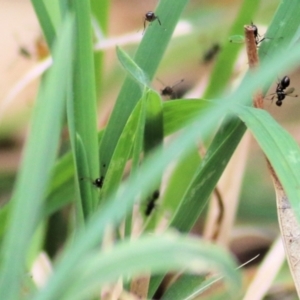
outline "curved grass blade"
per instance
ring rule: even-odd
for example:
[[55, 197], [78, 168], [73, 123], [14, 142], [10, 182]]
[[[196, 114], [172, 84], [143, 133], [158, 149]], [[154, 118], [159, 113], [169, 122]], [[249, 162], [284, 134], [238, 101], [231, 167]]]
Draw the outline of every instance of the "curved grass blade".
[[143, 90], [144, 86], [149, 86], [150, 82], [143, 70], [119, 47], [117, 47], [116, 50], [118, 59], [126, 71], [140, 84]]
[[299, 177], [300, 165], [300, 148], [294, 140], [278, 123], [266, 112], [262, 110], [250, 108], [236, 108], [238, 114], [252, 132], [257, 140], [272, 166], [271, 174], [273, 178], [277, 201], [278, 215], [282, 238], [290, 268], [298, 294], [300, 289], [300, 265], [294, 262], [300, 260], [299, 253], [300, 249], [299, 238], [300, 225], [299, 227], [300, 215], [299, 203], [300, 199], [300, 181]]
[[54, 54], [54, 63], [42, 85], [38, 98], [37, 106], [33, 118], [31, 129], [31, 133], [26, 144], [25, 151], [13, 198], [13, 207], [10, 225], [3, 250], [2, 255], [3, 262], [1, 266], [0, 283], [0, 298], [9, 300], [17, 299], [20, 291], [21, 281], [24, 274], [24, 266], [31, 239], [38, 223], [43, 204], [46, 188], [51, 176], [51, 170], [54, 164], [60, 136], [66, 91], [67, 82], [71, 75], [73, 26], [73, 20], [69, 18], [65, 22], [57, 43]]
[[[119, 276], [130, 275], [138, 275], [142, 273], [146, 270], [151, 270], [151, 273], [158, 273], [183, 269], [187, 272], [195, 273], [197, 274], [213, 270], [221, 271], [226, 277], [226, 281], [231, 284], [231, 291], [236, 293], [240, 285], [240, 278], [234, 268], [235, 264], [227, 254], [216, 247], [201, 240], [193, 238], [178, 236], [174, 234], [167, 233], [159, 237], [150, 237], [146, 236], [141, 238], [135, 242], [128, 243], [124, 242], [119, 245], [106, 256], [97, 254], [81, 264], [82, 268], [86, 269], [85, 264], [90, 266], [89, 273], [81, 280], [79, 275], [77, 278], [78, 285], [72, 285], [76, 287], [73, 291], [73, 296], [81, 294], [82, 296], [88, 292], [88, 285], [95, 288], [95, 292], [99, 288], [99, 284], [103, 284], [107, 282], [108, 276], [113, 280]], [[79, 268], [78, 274], [83, 274]]]
[[299, 207], [300, 197], [300, 180], [299, 176], [300, 168], [300, 150], [298, 145], [295, 141], [271, 116], [265, 111], [248, 107], [237, 107], [234, 110], [251, 131], [275, 170], [277, 175], [281, 182], [290, 201], [298, 220], [300, 221], [300, 211]]
[[231, 284], [231, 290], [236, 292], [240, 284], [240, 279], [237, 272], [234, 269], [235, 265], [230, 257], [226, 253], [215, 246], [207, 243], [202, 240], [168, 233], [157, 237], [146, 236], [142, 237], [138, 240], [129, 241], [127, 240], [118, 244], [112, 249], [103, 253], [96, 251], [87, 256], [82, 258], [80, 262], [74, 266], [73, 271], [67, 279], [67, 288], [61, 293], [61, 298], [66, 300], [89, 298], [96, 294], [101, 286], [114, 281], [121, 276], [134, 276], [150, 270], [154, 273], [179, 270], [184, 269], [193, 273], [201, 273], [212, 269], [220, 271], [226, 278], [227, 282]]

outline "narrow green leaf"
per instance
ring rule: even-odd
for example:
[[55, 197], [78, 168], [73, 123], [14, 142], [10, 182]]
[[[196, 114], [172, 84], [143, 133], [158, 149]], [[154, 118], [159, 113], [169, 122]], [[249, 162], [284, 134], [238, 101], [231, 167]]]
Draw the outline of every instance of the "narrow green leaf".
[[191, 295], [199, 286], [206, 278], [206, 276], [204, 275], [200, 275], [182, 274], [178, 280], [173, 284], [171, 286], [164, 294], [161, 299], [164, 300], [182, 300], [187, 298], [187, 296]]
[[[151, 155], [154, 150], [159, 151], [163, 151], [163, 119], [162, 102], [161, 98], [158, 93], [151, 90], [147, 94], [147, 104], [145, 129], [144, 138], [144, 159]], [[155, 207], [160, 190], [161, 182], [163, 174], [162, 173], [157, 176], [156, 181], [155, 187], [152, 192], [148, 195], [146, 203], [146, 207], [142, 207], [142, 214], [146, 217], [153, 216], [153, 210]], [[148, 221], [145, 231], [154, 229], [156, 226], [156, 220], [152, 217], [149, 223]]]
[[[223, 131], [219, 131], [210, 146], [207, 152], [184, 193], [175, 213], [170, 223], [170, 227], [174, 227], [183, 232], [189, 232], [203, 211], [207, 204], [208, 200], [225, 168], [246, 129], [243, 123], [238, 120], [231, 122], [227, 120], [227, 126], [223, 127]], [[148, 295], [152, 297], [163, 278], [163, 276], [159, 276], [152, 278]]]
[[53, 24], [49, 13], [44, 3], [44, 1], [40, 0], [31, 0], [33, 6], [41, 27], [46, 40], [49, 47], [50, 48], [52, 49], [53, 43], [55, 41], [56, 35], [55, 28], [54, 24]]
[[231, 285], [232, 290], [237, 290], [240, 285], [240, 279], [237, 272], [234, 270], [235, 265], [230, 257], [226, 253], [215, 246], [195, 238], [183, 237], [168, 233], [157, 237], [150, 236], [143, 237], [138, 240], [129, 241], [125, 241], [118, 244], [112, 249], [103, 253], [96, 251], [83, 258], [74, 266], [73, 271], [67, 279], [67, 287], [61, 295], [61, 298], [66, 300], [83, 299], [89, 298], [95, 295], [103, 285], [114, 281], [121, 276], [130, 276], [137, 275], [150, 270], [153, 274], [162, 272], [180, 270], [184, 269], [188, 272], [196, 273], [200, 273], [213, 270], [219, 271]]
[[172, 214], [174, 213], [178, 206], [195, 174], [201, 162], [201, 159], [199, 153], [198, 147], [194, 147], [193, 150], [180, 160], [176, 165], [172, 173], [165, 191], [162, 205], [161, 205], [159, 210], [161, 211], [161, 207], [163, 207], [162, 213], [166, 211]]
[[[223, 132], [218, 134], [213, 141], [204, 157], [200, 166], [188, 188], [178, 208], [176, 214], [172, 220], [170, 226], [174, 227], [181, 231], [186, 232], [190, 230], [194, 224], [207, 203], [208, 198], [214, 189], [221, 175], [245, 131], [245, 126], [237, 120], [234, 122], [229, 122], [227, 126], [225, 127]], [[189, 215], [189, 219], [185, 217]]]
[[169, 135], [181, 129], [190, 121], [198, 115], [201, 110], [204, 115], [206, 113], [208, 108], [212, 105], [215, 105], [214, 101], [198, 99], [184, 99], [180, 100], [174, 100], [163, 103], [163, 107], [164, 131], [165, 136]]
[[107, 172], [104, 180], [104, 184], [101, 196], [102, 199], [106, 198], [107, 196], [116, 191], [116, 188], [120, 185], [125, 167], [133, 146], [135, 142], [138, 125], [139, 119], [140, 118], [142, 102], [140, 101], [136, 106], [128, 120], [121, 135], [117, 145]]
[[282, 0], [280, 4], [276, 13], [274, 16], [270, 26], [265, 34], [266, 39], [261, 44], [259, 48], [259, 53], [260, 57], [271, 57], [280, 49], [286, 49], [290, 43], [294, 38], [295, 33], [298, 31], [299, 25], [299, 20], [295, 16], [299, 15], [300, 11], [300, 2], [297, 0], [283, 1]]
[[117, 47], [116, 50], [118, 59], [124, 68], [138, 83], [142, 85], [142, 89], [145, 86], [149, 86], [150, 83], [149, 80], [144, 72], [120, 47]]
[[5, 244], [2, 253], [2, 262], [0, 278], [0, 298], [10, 300], [18, 299], [21, 284], [22, 276], [25, 275], [24, 270], [25, 262], [32, 236], [40, 219], [46, 188], [51, 176], [51, 170], [54, 164], [60, 136], [62, 119], [65, 103], [66, 89], [67, 81], [71, 74], [73, 26], [72, 20], [68, 18], [63, 27], [56, 46], [54, 54], [54, 62], [42, 85], [38, 98], [37, 105], [31, 126], [31, 132], [27, 141], [23, 158], [23, 162], [21, 167], [16, 186], [13, 199], [14, 203], [12, 211], [10, 226], [5, 240]]
[[[101, 33], [105, 36], [107, 35], [108, 31], [109, 18], [110, 14], [109, 12], [110, 5], [110, 1], [108, 0], [102, 0], [100, 6], [98, 0], [90, 0], [93, 17], [97, 27], [101, 30]], [[94, 52], [95, 77], [95, 79], [97, 90], [97, 96], [98, 100], [101, 99], [101, 94], [103, 87], [103, 80], [104, 62], [105, 54], [101, 51], [97, 52]]]
[[144, 136], [145, 125], [146, 119], [146, 115], [147, 95], [147, 89], [145, 89], [142, 97], [140, 101], [141, 103], [141, 109], [136, 130], [136, 136], [133, 147], [132, 158], [132, 163], [131, 174], [134, 174], [138, 169], [140, 162], [140, 157], [143, 150]]
[[[70, 119], [71, 113], [68, 113], [69, 128], [76, 128], [71, 137], [75, 142], [74, 156], [76, 164], [77, 178], [89, 178], [94, 179], [99, 177], [99, 162], [97, 134], [96, 95], [96, 90], [94, 73], [93, 50], [93, 43], [90, 14], [90, 5], [89, 1], [73, 0], [76, 22], [76, 54], [74, 68], [73, 91], [73, 100], [74, 118]], [[88, 209], [84, 211], [86, 219], [94, 209], [98, 200], [98, 195], [97, 190], [91, 183], [84, 180], [79, 180], [80, 196], [82, 203], [82, 207]]]
[[163, 143], [163, 120], [162, 105], [162, 101], [160, 97], [155, 91], [149, 90], [147, 93], [147, 108], [146, 113], [145, 136], [144, 144], [145, 156], [155, 148]]
[[[48, 215], [54, 212], [68, 204], [73, 201], [75, 188], [74, 181], [74, 175], [75, 173], [72, 153], [68, 152], [57, 161], [53, 169], [52, 174], [51, 183], [47, 195], [47, 199], [44, 214]], [[98, 142], [100, 142], [103, 135], [103, 131], [98, 132]]]
[[292, 137], [264, 110], [247, 107], [236, 107], [235, 111], [242, 120], [251, 131], [267, 157], [271, 163], [277, 175], [280, 180], [291, 203], [298, 220], [300, 221], [300, 210], [299, 206], [300, 198], [300, 180], [299, 176], [300, 170], [300, 150], [298, 145]]

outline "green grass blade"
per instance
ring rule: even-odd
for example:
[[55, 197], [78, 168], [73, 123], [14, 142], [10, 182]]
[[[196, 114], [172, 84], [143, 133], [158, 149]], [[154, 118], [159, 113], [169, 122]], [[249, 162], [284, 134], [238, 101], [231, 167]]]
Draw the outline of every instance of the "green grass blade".
[[69, 18], [63, 28], [54, 53], [54, 63], [46, 77], [46, 81], [42, 85], [32, 123], [30, 135], [26, 144], [25, 151], [13, 198], [14, 202], [10, 225], [3, 250], [0, 283], [0, 298], [9, 300], [18, 298], [21, 279], [24, 274], [24, 264], [32, 236], [39, 220], [38, 216], [41, 212], [47, 185], [50, 179], [51, 174], [51, 170], [54, 164], [60, 136], [67, 80], [71, 75], [73, 24]]
[[[207, 205], [209, 197], [213, 191], [226, 166], [246, 129], [243, 123], [239, 122], [239, 120], [235, 120], [235, 122], [229, 122], [222, 132], [219, 132], [208, 149], [207, 152], [184, 193], [175, 213], [170, 223], [170, 227], [174, 227], [183, 232], [189, 232]], [[163, 278], [163, 276], [151, 278], [149, 294], [151, 297], [155, 292]]]
[[265, 57], [273, 56], [276, 51], [280, 48], [285, 49], [286, 45], [291, 42], [294, 38], [295, 34], [298, 30], [299, 26], [299, 20], [295, 16], [300, 13], [300, 2], [296, 0], [292, 0], [288, 2], [282, 0], [277, 11], [273, 18], [272, 22], [265, 34], [266, 40], [260, 45], [259, 50], [260, 57]]
[[41, 27], [49, 48], [52, 48], [54, 40], [55, 40], [56, 36], [55, 27], [52, 21], [49, 13], [45, 5], [44, 1], [40, 0], [31, 0], [33, 6]]
[[[100, 6], [98, 0], [90, 0], [92, 13], [94, 18], [97, 23], [97, 26], [99, 26], [103, 34], [106, 36], [108, 32], [109, 14], [110, 1], [108, 0], [102, 0]], [[95, 75], [95, 79], [97, 90], [97, 96], [101, 95], [101, 93], [103, 86], [103, 70], [104, 66], [103, 61], [105, 57], [105, 54], [101, 51], [97, 52], [94, 52], [94, 57]]]
[[239, 288], [240, 280], [238, 273], [234, 269], [235, 265], [226, 252], [222, 251], [212, 244], [207, 243], [202, 240], [188, 237], [183, 237], [168, 233], [157, 237], [146, 236], [134, 241], [129, 242], [128, 240], [118, 244], [110, 251], [103, 253], [96, 252], [81, 260], [68, 279], [68, 288], [63, 293], [68, 296], [62, 298], [66, 300], [81, 299], [90, 298], [98, 292], [100, 287], [106, 284], [114, 281], [121, 276], [130, 276], [140, 274], [146, 270], [151, 270], [153, 274], [169, 271], [173, 271], [185, 269], [186, 272], [199, 273], [214, 270], [221, 272], [225, 277], [227, 282], [231, 283], [231, 287], [236, 293]]
[[190, 121], [198, 115], [200, 111], [203, 111], [203, 114], [205, 114], [207, 109], [212, 105], [214, 105], [213, 101], [209, 101], [200, 99], [183, 99], [181, 100], [174, 100], [163, 103], [163, 108], [164, 130], [164, 135], [166, 136], [176, 132], [181, 129]]
[[145, 86], [149, 86], [150, 83], [149, 80], [144, 72], [120, 47], [117, 47], [116, 50], [118, 59], [123, 66], [124, 68], [138, 83], [142, 85], [142, 89]]
[[[74, 128], [75, 132], [71, 132], [71, 137], [75, 142], [75, 150], [74, 148], [77, 174], [77, 178], [89, 178], [94, 179], [99, 177], [99, 162], [97, 134], [96, 97], [96, 92], [94, 72], [93, 51], [93, 41], [91, 28], [90, 11], [89, 1], [74, 0], [73, 2], [76, 20], [76, 54], [74, 68], [73, 90], [74, 96], [74, 101], [73, 105], [74, 113], [74, 124], [69, 123], [70, 129]], [[97, 190], [88, 180], [79, 180], [80, 196], [84, 210], [85, 218], [92, 212], [96, 205], [97, 201]], [[68, 122], [73, 122], [72, 117]], [[72, 112], [67, 115], [71, 116]]]
[[[188, 0], [179, 0], [175, 2], [172, 0], [167, 0], [163, 1], [160, 1], [157, 9], [155, 12], [159, 17], [162, 24], [161, 26], [156, 22], [147, 28], [140, 45], [136, 53], [134, 61], [146, 74], [151, 81], [154, 76], [159, 64], [171, 38], [173, 32], [183, 10], [188, 2]], [[123, 85], [106, 129], [100, 149], [101, 164], [109, 164], [113, 152], [123, 128], [131, 112], [140, 98], [142, 93], [139, 87], [133, 79], [127, 78]], [[106, 172], [106, 170], [102, 168], [101, 174]], [[153, 45], [155, 45], [155, 51], [153, 51]]]
[[101, 194], [102, 200], [108, 196], [115, 191], [121, 182], [123, 174], [126, 164], [131, 152], [132, 152], [132, 148], [135, 142], [138, 125], [139, 120], [141, 112], [142, 102], [141, 100], [136, 106], [128, 120], [121, 135], [112, 158], [111, 163], [105, 176], [103, 190]]
[[182, 158], [177, 164], [174, 169], [169, 180], [169, 184], [167, 186], [164, 194], [162, 206], [163, 208], [162, 212], [167, 211], [172, 214], [175, 212], [189, 185], [197, 171], [199, 166], [201, 162], [201, 159], [197, 148], [191, 151], [187, 156]]
[[[161, 98], [157, 92], [151, 90], [147, 93], [146, 108], [146, 117], [144, 137], [144, 160], [155, 151], [164, 151], [163, 146], [163, 117], [162, 102]], [[156, 220], [153, 216], [155, 211], [153, 212], [157, 201], [156, 197], [157, 191], [160, 195], [160, 190], [161, 182], [163, 174], [159, 174], [156, 179], [155, 187], [151, 193], [147, 195], [146, 207], [142, 207], [142, 212], [143, 216], [148, 217], [152, 217], [146, 226], [145, 231], [151, 230], [156, 227]]]
[[300, 211], [299, 207], [300, 197], [300, 192], [299, 188], [300, 184], [299, 174], [300, 170], [300, 150], [298, 145], [295, 141], [266, 111], [247, 107], [237, 107], [236, 110], [237, 114], [251, 131], [264, 152], [268, 158], [282, 184], [297, 217], [300, 222]]
[[147, 89], [145, 89], [142, 97], [140, 101], [141, 101], [141, 112], [139, 116], [138, 125], [137, 125], [135, 142], [133, 146], [132, 159], [132, 163], [131, 174], [133, 174], [138, 170], [140, 162], [140, 156], [143, 150], [144, 136], [145, 125], [146, 115], [147, 95]]
[[[172, 220], [170, 226], [174, 227], [181, 231], [185, 232], [190, 230], [207, 204], [208, 198], [214, 189], [227, 164], [245, 131], [246, 127], [237, 120], [236, 122], [230, 122], [221, 135], [217, 135], [206, 153], [200, 166], [188, 188], [178, 209], [176, 214]], [[189, 218], [185, 218], [188, 214]]]
[[[53, 213], [59, 209], [72, 202], [74, 197], [74, 189], [75, 191], [74, 178], [75, 171], [74, 169], [73, 156], [71, 152], [68, 152], [57, 161], [53, 169], [52, 174], [51, 183], [47, 195], [47, 200], [45, 206], [45, 216]], [[103, 134], [103, 130], [98, 133], [98, 142], [100, 142], [102, 138]]]
[[181, 300], [185, 299], [195, 291], [197, 291], [197, 289], [202, 282], [205, 281], [206, 276], [186, 274], [184, 274], [180, 276], [180, 277], [164, 294], [161, 299], [164, 300]]
[[145, 156], [150, 152], [157, 147], [162, 145], [163, 141], [163, 121], [162, 102], [160, 96], [155, 91], [149, 90], [147, 94], [146, 117], [145, 129], [144, 146]]

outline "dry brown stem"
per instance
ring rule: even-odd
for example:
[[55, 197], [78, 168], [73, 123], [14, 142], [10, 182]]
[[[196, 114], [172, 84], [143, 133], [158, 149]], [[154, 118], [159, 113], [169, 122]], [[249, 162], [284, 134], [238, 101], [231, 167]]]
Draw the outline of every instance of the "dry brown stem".
[[[245, 36], [246, 48], [248, 59], [249, 67], [254, 71], [259, 64], [259, 60], [257, 50], [257, 45], [255, 39], [253, 26], [247, 25], [244, 28]], [[261, 91], [257, 91], [253, 98], [253, 105], [254, 107], [263, 109], [264, 108], [263, 103], [263, 96]]]

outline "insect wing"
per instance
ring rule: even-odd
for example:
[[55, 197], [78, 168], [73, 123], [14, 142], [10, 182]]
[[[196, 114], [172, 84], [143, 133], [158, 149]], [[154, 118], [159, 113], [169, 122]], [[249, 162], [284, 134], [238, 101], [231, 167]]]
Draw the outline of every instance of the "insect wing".
[[293, 87], [289, 87], [291, 88], [286, 89], [285, 94], [288, 95], [292, 94], [293, 93], [295, 89]]

